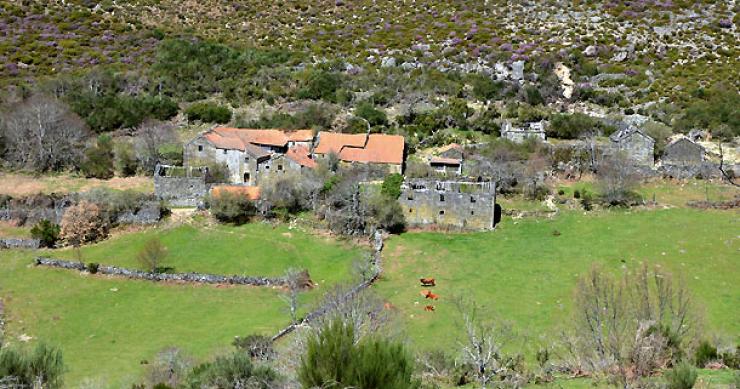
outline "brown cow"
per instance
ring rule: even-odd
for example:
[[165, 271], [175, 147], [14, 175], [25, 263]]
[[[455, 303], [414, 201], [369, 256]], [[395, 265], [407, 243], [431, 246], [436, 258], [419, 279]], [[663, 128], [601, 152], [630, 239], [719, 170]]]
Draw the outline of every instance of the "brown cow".
[[428, 299], [430, 299], [437, 300], [439, 296], [436, 294], [435, 294], [428, 290], [422, 290], [421, 293], [421, 295]]
[[424, 311], [430, 312], [434, 312], [435, 311], [435, 307], [432, 305], [427, 305], [424, 307]]
[[423, 287], [424, 286], [428, 287], [432, 286], [436, 286], [435, 279], [433, 278], [421, 278], [420, 281]]

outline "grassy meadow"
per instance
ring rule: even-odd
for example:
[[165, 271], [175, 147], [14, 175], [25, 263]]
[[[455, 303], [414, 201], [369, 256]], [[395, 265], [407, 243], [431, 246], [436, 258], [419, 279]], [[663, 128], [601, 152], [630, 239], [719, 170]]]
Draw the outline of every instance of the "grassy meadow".
[[[409, 233], [389, 239], [384, 252], [385, 272], [376, 289], [397, 308], [415, 346], [422, 349], [455, 345], [461, 334], [459, 321], [453, 298], [462, 295], [472, 298], [495, 316], [510, 322], [519, 334], [528, 338], [530, 345], [551, 342], [558, 330], [567, 328], [572, 306], [572, 295], [577, 279], [595, 263], [617, 274], [632, 270], [644, 263], [660, 267], [686, 280], [705, 319], [707, 332], [737, 342], [740, 338], [740, 324], [737, 320], [737, 308], [740, 304], [740, 288], [736, 287], [740, 276], [740, 213], [732, 211], [704, 211], [678, 208], [646, 211], [605, 211], [587, 214], [569, 210], [551, 219], [524, 219], [516, 221], [506, 217], [496, 231], [465, 234]], [[433, 291], [441, 296], [433, 313], [423, 311], [423, 306], [430, 302], [420, 295], [419, 277], [436, 277], [438, 286]]]
[[[31, 263], [36, 251], [0, 251], [0, 288], [9, 322], [7, 340], [17, 344], [24, 335], [32, 337], [30, 345], [40, 339], [62, 347], [67, 367], [66, 386], [75, 387], [87, 379], [102, 380], [105, 387], [128, 387], [145, 373], [146, 367], [140, 361], [152, 361], [157, 352], [166, 347], [177, 346], [201, 361], [229, 347], [234, 336], [258, 333], [271, 335], [288, 323], [289, 318], [278, 289], [257, 287], [230, 287], [163, 284], [86, 275], [71, 271], [33, 267]], [[351, 262], [362, 255], [361, 250], [282, 226], [274, 228], [267, 224], [256, 223], [238, 227], [220, 226], [199, 228], [187, 225], [171, 228], [157, 228], [116, 236], [104, 242], [81, 249], [84, 261], [136, 267], [135, 255], [147, 239], [157, 235], [169, 249], [169, 264], [177, 271], [199, 271], [217, 273], [280, 276], [287, 267], [307, 268], [319, 287], [302, 296], [303, 307], [310, 306], [332, 283], [348, 278]], [[76, 258], [71, 249], [40, 252], [48, 256]]]

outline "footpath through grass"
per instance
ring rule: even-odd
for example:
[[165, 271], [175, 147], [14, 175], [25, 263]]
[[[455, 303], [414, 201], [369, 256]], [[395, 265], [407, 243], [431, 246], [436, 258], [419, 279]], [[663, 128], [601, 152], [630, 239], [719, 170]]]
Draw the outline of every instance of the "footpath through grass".
[[[452, 301], [455, 296], [466, 296], [513, 324], [517, 332], [528, 337], [528, 344], [546, 344], [553, 341], [558, 329], [568, 329], [572, 296], [577, 279], [597, 263], [616, 273], [632, 270], [643, 262], [662, 266], [675, 275], [682, 275], [693, 293], [698, 307], [703, 310], [708, 332], [740, 341], [740, 323], [737, 319], [737, 308], [740, 304], [740, 220], [738, 211], [704, 211], [688, 209], [669, 209], [650, 211], [607, 211], [595, 213], [565, 212], [550, 220], [527, 219], [516, 222], [506, 217], [496, 231], [467, 234], [410, 233], [389, 239], [384, 254], [384, 274], [376, 289], [398, 308], [410, 336], [418, 348], [454, 346], [461, 335], [459, 316]], [[441, 296], [435, 303], [436, 312], [424, 312], [423, 306], [431, 302], [420, 295], [419, 277], [436, 277], [438, 286], [432, 290]]]
[[[33, 267], [31, 263], [36, 251], [0, 251], [0, 292], [9, 320], [7, 340], [17, 345], [24, 334], [31, 337], [30, 347], [40, 339], [62, 347], [68, 372], [65, 377], [66, 387], [76, 387], [87, 379], [102, 380], [102, 387], [129, 387], [140, 379], [146, 368], [142, 361], [152, 361], [157, 352], [166, 347], [177, 346], [201, 361], [229, 348], [234, 337], [255, 333], [271, 335], [288, 323], [289, 318], [278, 289], [259, 287], [230, 287], [163, 284], [86, 275], [71, 271]], [[283, 227], [273, 228], [266, 224], [257, 223], [239, 227], [217, 226], [200, 230], [189, 225], [164, 230], [154, 229], [120, 236], [82, 250], [84, 260], [136, 267], [133, 257], [146, 239], [157, 236], [169, 247], [171, 264], [178, 271], [196, 271], [279, 276], [288, 267], [307, 268], [319, 287], [301, 297], [305, 309], [336, 281], [348, 278], [351, 260], [362, 255], [361, 250]], [[43, 251], [50, 256], [75, 257], [71, 251]]]

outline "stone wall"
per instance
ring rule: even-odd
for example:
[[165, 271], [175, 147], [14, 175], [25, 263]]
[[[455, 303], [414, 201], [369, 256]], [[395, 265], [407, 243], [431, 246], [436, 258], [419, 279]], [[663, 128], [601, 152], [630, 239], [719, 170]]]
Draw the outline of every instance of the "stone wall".
[[203, 199], [208, 193], [208, 185], [206, 181], [207, 172], [206, 168], [188, 167], [179, 167], [164, 165], [158, 165], [155, 170], [154, 179], [155, 194], [158, 200], [165, 201], [174, 206], [199, 206], [203, 204]]
[[44, 219], [59, 224], [66, 209], [75, 203], [76, 199], [70, 195], [58, 195], [54, 194], [46, 195], [38, 194], [19, 198], [15, 198], [8, 200], [4, 207], [0, 209], [0, 220], [7, 221], [12, 220], [16, 221], [19, 225], [32, 225]]
[[40, 247], [40, 239], [8, 238], [0, 238], [0, 249], [36, 249]]
[[402, 186], [402, 193], [399, 199], [406, 220], [409, 225], [428, 225], [432, 224], [473, 230], [492, 229], [495, 224], [495, 200], [496, 184], [492, 182], [432, 181], [434, 180], [414, 180], [405, 182]]
[[[264, 286], [284, 285], [285, 281], [281, 278], [272, 278], [256, 276], [241, 276], [233, 275], [229, 276], [212, 274], [194, 273], [155, 273], [104, 265], [99, 265], [96, 273], [100, 274], [118, 276], [134, 279], [152, 281], [158, 282], [162, 281], [185, 282], [208, 284], [226, 284], [241, 285]], [[82, 271], [88, 271], [87, 266], [83, 263], [79, 262], [38, 257], [34, 263], [38, 266], [43, 266]]]

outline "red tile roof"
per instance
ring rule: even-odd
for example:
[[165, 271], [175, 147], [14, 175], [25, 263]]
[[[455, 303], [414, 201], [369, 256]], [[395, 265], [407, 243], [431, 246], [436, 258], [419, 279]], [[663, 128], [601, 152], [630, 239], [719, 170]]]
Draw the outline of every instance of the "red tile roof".
[[217, 148], [244, 150], [246, 144], [250, 144], [285, 147], [289, 141], [298, 142], [310, 142], [313, 138], [313, 130], [298, 130], [292, 131], [276, 129], [244, 129], [225, 127], [217, 127], [206, 133], [204, 137]]
[[244, 196], [251, 200], [259, 200], [261, 191], [259, 187], [253, 186], [227, 185], [220, 185], [212, 188], [211, 193], [213, 196], [217, 197], [223, 193], [231, 193]]
[[317, 162], [310, 157], [310, 151], [307, 147], [299, 145], [289, 149], [285, 156], [289, 159], [297, 163], [302, 166], [310, 168], [314, 168], [317, 166]]
[[330, 152], [336, 152], [341, 160], [352, 162], [403, 164], [404, 142], [404, 136], [379, 134], [342, 134], [326, 132], [319, 133], [319, 143], [314, 151], [316, 154], [326, 154]]

